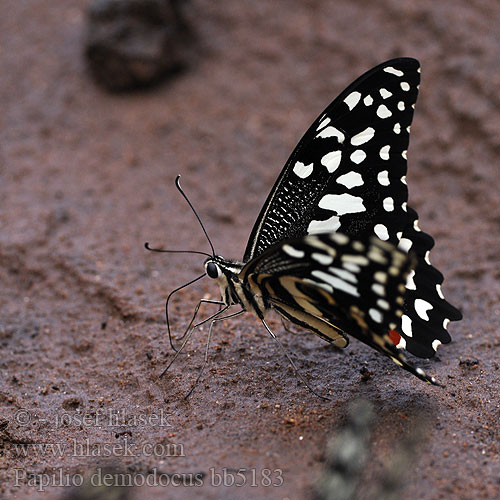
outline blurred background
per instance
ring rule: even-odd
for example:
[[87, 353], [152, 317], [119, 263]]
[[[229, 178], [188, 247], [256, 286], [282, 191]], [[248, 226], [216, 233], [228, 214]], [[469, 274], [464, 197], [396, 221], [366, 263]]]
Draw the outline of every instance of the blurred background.
[[[498, 451], [499, 243], [500, 13], [496, 0], [348, 1], [204, 2], [199, 0], [165, 2], [4, 0], [0, 22], [0, 421], [0, 495], [5, 498], [31, 498], [39, 494], [28, 478], [63, 470], [69, 474], [84, 474], [106, 465], [124, 473], [148, 475], [155, 468], [168, 473], [203, 473], [203, 487], [142, 487], [126, 494], [155, 498], [225, 498], [311, 498], [326, 468], [326, 440], [343, 426], [349, 401], [362, 397], [373, 405], [369, 457], [358, 479], [357, 498], [368, 498], [401, 441], [411, 436], [413, 462], [399, 478], [400, 492], [409, 498], [499, 498], [500, 467]], [[449, 301], [462, 309], [464, 320], [449, 327], [454, 343], [441, 347], [437, 358], [420, 364], [448, 387], [444, 390], [427, 386], [355, 340], [344, 353], [303, 332], [286, 333], [279, 322], [271, 323], [305, 375], [319, 392], [331, 394], [333, 402], [323, 403], [305, 389], [259, 324], [248, 315], [217, 327], [212, 344], [209, 365], [191, 399], [183, 400], [201, 366], [207, 331], [198, 332], [164, 380], [156, 379], [172, 356], [164, 323], [164, 303], [168, 292], [203, 272], [201, 256], [148, 254], [143, 245], [148, 240], [154, 247], [208, 250], [202, 231], [174, 186], [175, 175], [181, 174], [183, 186], [202, 218], [219, 254], [239, 260], [260, 208], [294, 146], [318, 114], [357, 76], [384, 60], [399, 56], [416, 57], [422, 64], [422, 79], [409, 148], [409, 203], [419, 211], [421, 228], [435, 237], [432, 263], [445, 274], [444, 291]], [[19, 456], [13, 447], [16, 442], [123, 442], [123, 429], [93, 426], [53, 428], [59, 415], [93, 414], [112, 409], [151, 415], [163, 408], [170, 416], [171, 428], [136, 426], [124, 437], [138, 446], [148, 443], [182, 443], [185, 456], [79, 457], [71, 453]], [[251, 471], [282, 470], [283, 485], [226, 488], [209, 485], [212, 468]], [[214, 284], [204, 279], [178, 294], [172, 305], [173, 327], [181, 332], [199, 298], [218, 297]], [[45, 499], [78, 494], [69, 488], [48, 488]], [[25, 408], [31, 416], [28, 425], [14, 420], [17, 410]], [[14, 469], [28, 474], [16, 486]], [[411, 434], [418, 422], [419, 436]]]

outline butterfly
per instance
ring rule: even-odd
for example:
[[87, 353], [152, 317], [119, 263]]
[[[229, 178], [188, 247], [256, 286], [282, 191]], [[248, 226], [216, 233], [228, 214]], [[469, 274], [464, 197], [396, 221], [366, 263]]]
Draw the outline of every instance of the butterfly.
[[[417, 212], [408, 205], [408, 190], [406, 181], [409, 135], [420, 82], [420, 64], [413, 58], [396, 58], [380, 64], [361, 76], [345, 89], [312, 124], [290, 156], [262, 208], [253, 228], [242, 261], [233, 261], [217, 255], [200, 219], [177, 181], [177, 186], [196, 215], [212, 249], [212, 254], [196, 252], [208, 256], [204, 263], [205, 273], [188, 284], [206, 275], [218, 284], [221, 295], [221, 301], [201, 300], [184, 336], [196, 326], [210, 321], [209, 340], [214, 322], [248, 311], [256, 315], [271, 335], [275, 336], [266, 321], [267, 314], [273, 310], [292, 323], [311, 331], [339, 348], [346, 348], [352, 336], [391, 358], [394, 362], [426, 382], [439, 385], [435, 379], [413, 365], [404, 354], [405, 350], [418, 357], [431, 358], [438, 346], [451, 341], [447, 328], [449, 322], [461, 319], [461, 312], [445, 300], [441, 287], [443, 276], [430, 262], [428, 255], [435, 241], [419, 228]], [[202, 302], [218, 303], [220, 310], [195, 326], [194, 319]], [[223, 314], [232, 306], [240, 306], [241, 310], [228, 316]]]

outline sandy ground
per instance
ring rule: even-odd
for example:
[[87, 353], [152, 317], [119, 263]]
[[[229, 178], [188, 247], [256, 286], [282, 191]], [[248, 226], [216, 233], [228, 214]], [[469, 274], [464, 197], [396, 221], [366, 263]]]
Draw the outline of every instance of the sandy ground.
[[[199, 36], [199, 56], [189, 71], [153, 91], [112, 96], [96, 87], [87, 75], [82, 58], [85, 0], [5, 0], [0, 18], [0, 483], [0, 498], [59, 498], [69, 496], [71, 488], [43, 484], [67, 484], [83, 475], [114, 470], [140, 481], [157, 473], [175, 484], [185, 481], [188, 486], [141, 487], [130, 492], [131, 498], [232, 498], [307, 499], [324, 467], [326, 440], [343, 426], [350, 401], [363, 397], [375, 406], [370, 458], [366, 465], [359, 499], [366, 495], [401, 442], [419, 424], [420, 442], [402, 479], [404, 497], [423, 499], [500, 499], [499, 417], [500, 274], [499, 157], [500, 105], [499, 12], [496, 0], [378, 1], [191, 2], [187, 14]], [[199, 332], [165, 378], [156, 379], [171, 357], [162, 311], [167, 292], [203, 271], [200, 256], [150, 254], [142, 244], [207, 250], [206, 240], [172, 182], [177, 174], [203, 218], [219, 254], [240, 259], [251, 228], [268, 191], [298, 139], [321, 110], [354, 78], [380, 61], [399, 55], [418, 57], [424, 72], [412, 131], [408, 179], [411, 203], [419, 211], [422, 228], [437, 239], [431, 260], [445, 274], [444, 290], [449, 301], [462, 309], [464, 320], [449, 327], [454, 341], [440, 349], [438, 358], [420, 364], [447, 385], [445, 389], [429, 387], [355, 340], [345, 352], [339, 352], [311, 334], [284, 332], [279, 321], [271, 322], [309, 380], [321, 392], [331, 394], [332, 402], [323, 402], [305, 390], [259, 323], [248, 315], [224, 323], [215, 330], [208, 368], [191, 399], [184, 400], [202, 362], [207, 330]], [[172, 308], [175, 331], [181, 331], [200, 297], [217, 297], [213, 282], [204, 280], [178, 294]], [[234, 475], [243, 467], [245, 487], [217, 487], [220, 474]], [[57, 447], [20, 449], [22, 443], [52, 444]], [[268, 468], [275, 483], [282, 486], [262, 486]], [[374, 374], [362, 381], [362, 366]]]

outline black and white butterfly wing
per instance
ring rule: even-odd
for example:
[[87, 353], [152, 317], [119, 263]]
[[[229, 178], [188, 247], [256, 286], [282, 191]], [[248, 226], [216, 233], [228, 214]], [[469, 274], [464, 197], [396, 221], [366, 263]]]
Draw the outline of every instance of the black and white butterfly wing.
[[441, 288], [443, 277], [442, 273], [433, 266], [429, 259], [430, 251], [434, 245], [434, 241], [431, 236], [419, 229], [417, 212], [408, 206], [409, 221], [403, 232], [397, 246], [402, 250], [413, 253], [417, 258], [416, 268], [409, 274], [406, 286], [404, 312], [397, 329], [391, 333], [391, 337], [398, 348], [404, 348], [416, 356], [428, 358], [434, 355], [439, 345], [448, 343], [452, 340], [447, 330], [447, 326], [450, 321], [456, 321], [462, 318], [460, 311], [446, 301]]
[[239, 275], [245, 287], [293, 323], [306, 327], [339, 347], [345, 347], [348, 343], [345, 331], [379, 351], [423, 380], [436, 384], [434, 379], [409, 363], [401, 351], [395, 347], [388, 332], [396, 327], [402, 314], [403, 298], [407, 277], [416, 261], [392, 245], [372, 236], [363, 240], [355, 239], [341, 233], [326, 233], [313, 235], [278, 243], [247, 264]]
[[[314, 122], [295, 148], [270, 193], [253, 228], [244, 256], [245, 262], [255, 257], [274, 244], [285, 239], [318, 232], [339, 231], [351, 235], [374, 232], [375, 221], [391, 221], [391, 227], [405, 228], [407, 218], [401, 205], [408, 200], [407, 186], [400, 180], [406, 173], [406, 152], [409, 141], [409, 127], [413, 117], [413, 106], [416, 102], [419, 82], [419, 63], [415, 59], [401, 58], [386, 62], [365, 73], [340, 94]], [[384, 200], [390, 195], [394, 199], [394, 210], [384, 210]], [[385, 207], [390, 208], [387, 200]]]
[[388, 61], [365, 73], [340, 94], [311, 126], [292, 153], [266, 201], [252, 231], [243, 260], [249, 262], [277, 243], [290, 238], [297, 238], [305, 235], [332, 231], [358, 237], [374, 234], [406, 251], [411, 249], [417, 257], [417, 265], [407, 284], [409, 293], [405, 296], [404, 314], [392, 333], [392, 339], [398, 345], [419, 356], [428, 357], [433, 355], [438, 344], [451, 341], [445, 327], [449, 321], [461, 318], [460, 312], [444, 300], [441, 290], [442, 275], [428, 263], [428, 252], [433, 245], [432, 238], [419, 230], [416, 212], [407, 206], [408, 192], [405, 177], [407, 170], [407, 154], [410, 128], [420, 80], [419, 62], [410, 58], [401, 58]]

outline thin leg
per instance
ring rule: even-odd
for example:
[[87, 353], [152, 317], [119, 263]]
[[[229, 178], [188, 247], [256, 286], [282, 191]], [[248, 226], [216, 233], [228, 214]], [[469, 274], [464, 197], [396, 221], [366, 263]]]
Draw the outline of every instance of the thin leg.
[[[180, 348], [176, 352], [173, 358], [164, 370], [160, 375], [159, 378], [162, 378], [169, 369], [172, 364], [174, 363], [178, 356], [184, 348], [186, 345], [195, 329], [196, 328], [192, 328], [186, 336]], [[216, 313], [216, 315], [221, 313], [227, 310], [230, 306], [227, 306], [222, 309]]]
[[169, 341], [171, 346], [174, 351], [177, 351], [173, 344], [172, 339], [169, 318], [169, 302], [173, 295], [182, 289], [192, 284], [201, 279], [205, 276], [205, 272], [203, 274], [195, 278], [183, 285], [177, 288], [170, 292], [166, 300], [165, 305], [165, 311], [167, 327], [169, 337]]
[[[225, 305], [224, 302], [220, 301], [211, 300], [205, 299], [201, 299], [196, 306], [191, 320], [183, 335], [175, 339], [181, 341], [185, 338], [185, 337], [192, 326], [194, 322], [199, 310], [202, 303], [217, 304], [217, 305], [221, 306]], [[221, 308], [219, 307], [218, 313], [219, 311], [220, 313]], [[211, 319], [214, 316], [210, 316]], [[193, 328], [195, 328], [200, 325], [198, 325]]]
[[294, 334], [297, 332], [295, 332], [289, 328], [286, 322], [287, 321], [284, 317], [280, 315], [281, 320], [283, 327], [288, 333]]
[[301, 373], [288, 353], [283, 345], [272, 331], [267, 324], [263, 318], [261, 320], [266, 329], [272, 337], [278, 344], [283, 354], [285, 355], [296, 374], [302, 381], [310, 391], [312, 393], [321, 399], [330, 401], [330, 398], [321, 395], [316, 392]]
[[[189, 391], [186, 395], [184, 399], [188, 398], [194, 390], [199, 381], [206, 366], [208, 361], [208, 355], [210, 342], [212, 333], [212, 329], [215, 322], [221, 321], [238, 316], [244, 313], [246, 311], [243, 309], [239, 311], [223, 317], [217, 318], [212, 319], [209, 329], [205, 351], [204, 362], [194, 383]], [[226, 309], [222, 309], [219, 313], [225, 310]], [[199, 326], [198, 324], [194, 327]]]

